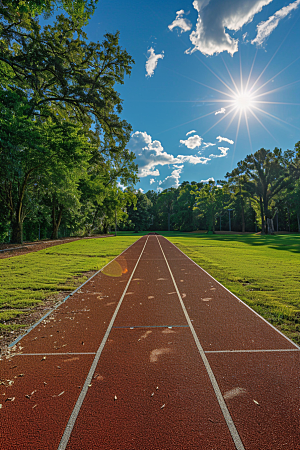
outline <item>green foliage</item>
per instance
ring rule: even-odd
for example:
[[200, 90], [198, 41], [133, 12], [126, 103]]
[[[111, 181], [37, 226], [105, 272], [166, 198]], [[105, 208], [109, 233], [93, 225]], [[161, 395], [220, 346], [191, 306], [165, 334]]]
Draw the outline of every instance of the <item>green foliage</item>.
[[[6, 212], [1, 216], [0, 233], [5, 233], [9, 221], [12, 228], [12, 241], [21, 243], [23, 239], [23, 223], [25, 219], [35, 222], [52, 222], [52, 237], [56, 238], [60, 224], [68, 225], [69, 229], [84, 228], [93, 229], [97, 220], [105, 221], [104, 213], [117, 207], [107, 206], [118, 181], [130, 187], [137, 181], [134, 154], [125, 148], [130, 136], [131, 126], [120, 117], [123, 103], [114, 87], [116, 83], [123, 83], [125, 76], [130, 74], [133, 61], [129, 54], [118, 45], [119, 34], [106, 34], [102, 43], [91, 43], [81, 28], [84, 23], [74, 19], [92, 13], [95, 5], [87, 0], [53, 2], [49, 0], [44, 2], [34, 1], [27, 2], [15, 1], [13, 7], [7, 1], [0, 5], [0, 107], [1, 111], [0, 126], [0, 204]], [[42, 29], [33, 13], [44, 11], [50, 12], [59, 4], [65, 8], [71, 17], [58, 16], [54, 25]], [[107, 203], [99, 218], [99, 206]], [[94, 192], [92, 196], [85, 195], [88, 189]], [[88, 217], [92, 218], [93, 224], [86, 223]]]

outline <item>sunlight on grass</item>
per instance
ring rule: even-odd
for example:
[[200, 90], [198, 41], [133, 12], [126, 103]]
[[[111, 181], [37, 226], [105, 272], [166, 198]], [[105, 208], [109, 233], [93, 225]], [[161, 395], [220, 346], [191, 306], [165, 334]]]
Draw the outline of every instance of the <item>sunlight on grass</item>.
[[236, 295], [288, 336], [296, 342], [300, 344], [300, 235], [263, 236], [251, 235], [204, 235], [186, 234], [181, 236], [168, 237], [168, 239], [176, 245], [193, 260]]
[[50, 296], [61, 291], [72, 291], [86, 280], [85, 272], [96, 271], [100, 269], [134, 242], [140, 237], [136, 235], [131, 237], [114, 237], [102, 239], [95, 239], [79, 240], [23, 255], [0, 260], [0, 330], [12, 330], [18, 327], [12, 320], [21, 315], [28, 314], [28, 311], [21, 311], [25, 309], [32, 308], [40, 304]]

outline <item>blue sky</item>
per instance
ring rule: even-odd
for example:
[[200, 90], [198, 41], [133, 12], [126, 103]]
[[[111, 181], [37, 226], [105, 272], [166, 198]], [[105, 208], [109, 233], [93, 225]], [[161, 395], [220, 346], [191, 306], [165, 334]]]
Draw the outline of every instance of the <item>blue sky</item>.
[[199, 181], [211, 178], [223, 180], [227, 171], [231, 171], [241, 159], [262, 147], [273, 150], [275, 146], [285, 149], [293, 149], [300, 136], [300, 1], [270, 0], [158, 0], [113, 0], [99, 0], [96, 11], [85, 30], [90, 40], [101, 41], [105, 32], [120, 31], [120, 43], [135, 60], [131, 76], [126, 78], [124, 85], [116, 87], [124, 101], [122, 117], [132, 125], [133, 133], [128, 146], [136, 155], [141, 177], [137, 187], [145, 192], [150, 189], [158, 190], [177, 186], [184, 181]]

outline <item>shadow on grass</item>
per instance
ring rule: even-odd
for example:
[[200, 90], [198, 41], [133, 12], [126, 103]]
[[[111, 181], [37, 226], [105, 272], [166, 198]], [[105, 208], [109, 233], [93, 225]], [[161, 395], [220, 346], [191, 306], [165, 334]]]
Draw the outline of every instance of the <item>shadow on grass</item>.
[[[289, 234], [266, 235], [248, 234], [243, 235], [241, 234], [220, 234], [194, 233], [170, 231], [157, 231], [158, 234], [167, 237], [178, 237], [187, 239], [199, 239], [207, 241], [214, 241], [232, 243], [238, 242], [239, 243], [243, 243], [247, 245], [259, 247], [268, 247], [277, 250], [283, 250], [295, 253], [300, 253], [300, 234], [293, 233]], [[120, 236], [140, 236], [147, 235], [149, 231], [141, 231], [137, 233], [129, 231], [118, 232]]]

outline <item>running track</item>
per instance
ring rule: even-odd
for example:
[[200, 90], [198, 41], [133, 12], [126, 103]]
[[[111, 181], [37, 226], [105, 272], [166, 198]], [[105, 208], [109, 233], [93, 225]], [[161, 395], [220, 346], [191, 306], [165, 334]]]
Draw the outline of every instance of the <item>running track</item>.
[[142, 237], [77, 291], [20, 340], [13, 348], [13, 356], [1, 361], [0, 410], [0, 448], [22, 450], [93, 450], [191, 450], [300, 450], [300, 371], [299, 348], [257, 315], [163, 237], [150, 235]]

